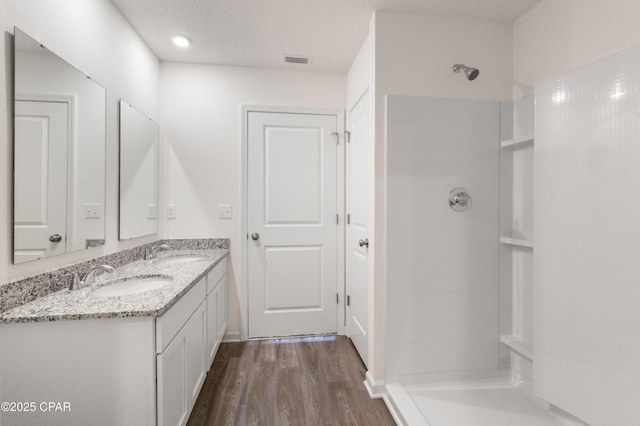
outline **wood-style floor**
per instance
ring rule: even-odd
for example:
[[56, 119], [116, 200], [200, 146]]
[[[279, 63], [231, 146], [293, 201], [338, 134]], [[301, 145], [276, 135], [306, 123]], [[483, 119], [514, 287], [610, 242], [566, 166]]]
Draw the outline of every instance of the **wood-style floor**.
[[365, 368], [350, 340], [344, 336], [319, 337], [266, 340], [222, 344], [219, 349], [187, 425], [258, 425], [262, 426], [351, 425], [381, 426], [395, 424], [383, 401], [379, 399], [370, 399], [363, 384]]

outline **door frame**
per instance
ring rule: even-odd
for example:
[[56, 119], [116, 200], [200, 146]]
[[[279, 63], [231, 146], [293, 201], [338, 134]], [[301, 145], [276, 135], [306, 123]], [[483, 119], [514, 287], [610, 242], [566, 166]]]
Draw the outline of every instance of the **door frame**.
[[345, 207], [345, 140], [344, 136], [346, 111], [342, 109], [291, 107], [241, 104], [242, 147], [241, 160], [241, 229], [240, 236], [241, 246], [240, 250], [241, 270], [239, 284], [240, 326], [240, 340], [245, 342], [248, 338], [248, 201], [248, 135], [249, 113], [254, 112], [290, 114], [321, 115], [335, 116], [337, 121], [338, 142], [337, 159], [337, 186], [336, 191], [339, 219], [337, 233], [337, 289], [339, 296], [337, 307], [337, 334], [344, 335], [345, 331], [345, 297], [346, 292], [345, 271], [345, 224], [346, 220]]

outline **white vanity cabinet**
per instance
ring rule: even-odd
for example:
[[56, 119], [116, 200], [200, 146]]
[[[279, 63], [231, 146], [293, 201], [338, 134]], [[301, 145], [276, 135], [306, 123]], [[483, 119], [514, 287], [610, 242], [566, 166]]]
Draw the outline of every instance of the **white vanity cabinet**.
[[207, 278], [207, 366], [211, 366], [218, 348], [224, 336], [227, 324], [227, 264], [225, 258], [208, 273]]
[[217, 265], [168, 311], [156, 320], [157, 380], [157, 405], [159, 426], [185, 425], [194, 405], [226, 329], [226, 312], [227, 264], [225, 258]]
[[[124, 425], [148, 426], [156, 424], [156, 360], [154, 317], [132, 317], [0, 324], [0, 401], [20, 402], [23, 406], [16, 406], [16, 411], [0, 411], [0, 425]], [[47, 402], [60, 402], [70, 408], [63, 411], [53, 411], [48, 408]], [[25, 409], [25, 401], [29, 411], [18, 411]]]
[[207, 305], [205, 300], [206, 296], [206, 278], [202, 278], [190, 291], [167, 312], [156, 319], [157, 379], [157, 408], [158, 412], [157, 425], [162, 426], [185, 425], [205, 379], [208, 368], [206, 361], [206, 331]]
[[[226, 258], [222, 258], [218, 264], [194, 285], [161, 316], [102, 318], [0, 324], [0, 401], [16, 402], [16, 411], [0, 412], [0, 425], [64, 424], [69, 425], [102, 424], [151, 426], [182, 425], [186, 424], [226, 328]], [[48, 404], [60, 402], [51, 408]]]

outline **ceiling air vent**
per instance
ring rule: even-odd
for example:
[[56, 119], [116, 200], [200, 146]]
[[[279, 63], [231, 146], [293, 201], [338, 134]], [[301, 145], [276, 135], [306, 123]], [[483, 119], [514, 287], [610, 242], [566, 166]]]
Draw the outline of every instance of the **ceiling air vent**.
[[284, 62], [287, 63], [298, 64], [302, 64], [306, 65], [310, 63], [311, 61], [311, 57], [295, 55], [284, 55]]

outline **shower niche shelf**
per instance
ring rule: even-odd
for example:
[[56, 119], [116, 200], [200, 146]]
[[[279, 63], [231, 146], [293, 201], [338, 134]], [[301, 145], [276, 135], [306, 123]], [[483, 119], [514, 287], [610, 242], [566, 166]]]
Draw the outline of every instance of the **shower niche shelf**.
[[535, 254], [533, 212], [534, 198], [535, 103], [533, 94], [502, 105], [500, 153], [500, 257], [500, 310], [500, 352], [512, 367], [529, 379], [532, 379], [533, 359], [533, 298], [534, 291], [533, 268]]
[[502, 236], [504, 237], [500, 237], [500, 241], [503, 245], [504, 244], [521, 247], [529, 248], [533, 248], [534, 244], [533, 240], [522, 238], [512, 237], [508, 237]]
[[500, 337], [501, 344], [502, 343], [514, 351], [525, 357], [533, 362], [533, 347], [530, 342], [526, 341], [519, 337], [514, 335], [504, 335]]
[[534, 135], [527, 135], [525, 136], [519, 137], [503, 141], [500, 143], [501, 148], [512, 148], [517, 146], [526, 144], [531, 143], [533, 143], [534, 139]]

